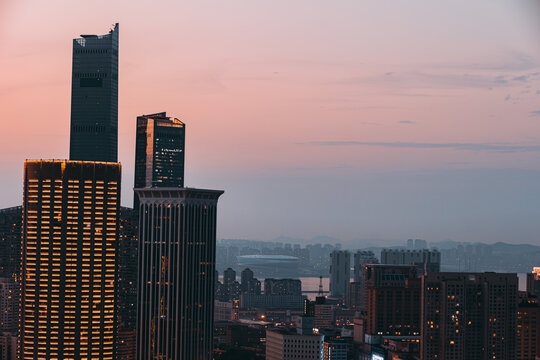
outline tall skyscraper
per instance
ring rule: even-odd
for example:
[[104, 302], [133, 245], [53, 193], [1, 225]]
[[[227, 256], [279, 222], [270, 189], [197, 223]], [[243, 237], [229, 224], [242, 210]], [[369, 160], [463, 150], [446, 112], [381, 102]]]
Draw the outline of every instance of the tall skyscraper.
[[212, 358], [213, 348], [213, 329], [217, 201], [223, 191], [185, 188], [146, 188], [135, 190], [140, 199], [139, 220], [139, 276], [137, 336], [137, 359], [208, 360]]
[[[135, 173], [134, 188], [160, 187], [176, 187], [180, 188], [184, 186], [185, 137], [185, 124], [178, 119], [166, 116], [166, 112], [140, 116], [137, 119], [135, 167]], [[134, 208], [138, 209], [138, 198], [135, 193], [134, 200]]]
[[337, 297], [345, 299], [348, 297], [348, 290], [350, 279], [350, 254], [348, 251], [334, 250], [330, 255], [330, 291], [331, 295]]
[[493, 359], [516, 360], [518, 279], [516, 274], [488, 273], [429, 273], [422, 277], [421, 360], [435, 359], [446, 360], [482, 360]]
[[121, 165], [115, 163], [51, 160], [25, 161], [24, 170], [24, 183], [21, 276], [20, 325], [20, 359], [116, 359], [116, 316], [117, 250], [118, 243]]
[[118, 23], [105, 35], [83, 35], [79, 38], [73, 40], [72, 94], [71, 107], [71, 121], [70, 160], [77, 160], [117, 162], [118, 114], [118, 64], [119, 34]]

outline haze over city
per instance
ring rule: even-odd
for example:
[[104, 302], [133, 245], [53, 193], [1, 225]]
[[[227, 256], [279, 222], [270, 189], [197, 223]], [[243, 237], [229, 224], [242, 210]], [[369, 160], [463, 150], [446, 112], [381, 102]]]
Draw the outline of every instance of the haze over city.
[[538, 243], [539, 225], [540, 131], [540, 35], [538, 3], [493, 1], [413, 2], [286, 2], [212, 1], [195, 3], [106, 1], [5, 1], [0, 4], [0, 63], [3, 70], [0, 93], [3, 121], [0, 207], [21, 205], [23, 161], [28, 158], [68, 158], [72, 39], [83, 32], [101, 34], [110, 24], [121, 22], [119, 114], [119, 161], [123, 164], [122, 205], [132, 205], [135, 122], [137, 115], [166, 111], [186, 123], [186, 184], [227, 190], [220, 200], [218, 237], [269, 240], [282, 235], [305, 239], [324, 234], [348, 242], [355, 239], [400, 240], [411, 238], [481, 242]]

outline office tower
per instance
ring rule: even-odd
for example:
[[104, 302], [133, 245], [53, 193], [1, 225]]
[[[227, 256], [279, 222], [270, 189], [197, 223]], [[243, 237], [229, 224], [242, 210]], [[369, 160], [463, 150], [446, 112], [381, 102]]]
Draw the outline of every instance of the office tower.
[[416, 336], [420, 335], [421, 305], [421, 282], [417, 275], [417, 270], [415, 266], [371, 265], [365, 265], [366, 269], [364, 282], [366, 294], [365, 302], [367, 311], [365, 327], [365, 333], [372, 335], [397, 336]]
[[303, 334], [301, 330], [284, 328], [266, 330], [266, 360], [291, 360], [295, 359], [318, 360], [323, 360], [324, 335], [316, 334]]
[[335, 297], [343, 298], [347, 298], [348, 294], [348, 287], [350, 280], [350, 254], [348, 251], [344, 251], [334, 250], [330, 255], [330, 294]]
[[115, 320], [119, 218], [121, 166], [117, 163], [52, 160], [25, 161], [24, 171], [23, 224], [22, 239], [20, 321], [20, 359], [116, 359], [116, 327]]
[[202, 360], [211, 359], [213, 350], [213, 330], [217, 201], [223, 191], [186, 188], [146, 188], [135, 190], [141, 202], [139, 213], [139, 252], [137, 346], [137, 359]]
[[224, 271], [223, 280], [223, 284], [227, 287], [231, 286], [236, 280], [236, 273], [232, 268], [228, 268]]
[[302, 295], [302, 289], [301, 280], [297, 279], [277, 279], [269, 278], [264, 280], [264, 295]]
[[22, 211], [22, 206], [0, 209], [0, 277], [9, 277], [14, 279], [18, 278], [20, 270], [21, 233]]
[[136, 307], [137, 303], [137, 266], [138, 258], [137, 254], [138, 246], [138, 212], [130, 208], [120, 207], [120, 233], [118, 245], [118, 276], [117, 317], [117, 326], [118, 330], [117, 339], [117, 360], [129, 360], [135, 358], [136, 346], [135, 340], [136, 330], [137, 311]]
[[516, 360], [517, 307], [518, 279], [516, 274], [488, 273], [429, 273], [422, 277], [422, 322], [421, 359], [460, 360], [482, 360], [493, 359]]
[[[138, 116], [137, 120], [134, 188], [161, 187], [184, 187], [184, 180], [185, 140], [185, 124], [178, 119], [166, 116], [165, 112], [155, 114]], [[136, 193], [134, 199], [134, 209], [138, 209], [139, 203]]]
[[372, 251], [358, 251], [353, 255], [354, 273], [354, 282], [361, 282], [361, 270], [363, 265], [368, 264], [378, 264], [379, 262]]
[[537, 359], [540, 355], [540, 307], [537, 297], [527, 292], [523, 292], [519, 292], [517, 326], [517, 359], [522, 360]]
[[105, 35], [83, 35], [79, 38], [73, 40], [72, 94], [71, 109], [70, 160], [79, 160], [113, 162], [117, 162], [118, 110], [118, 63], [119, 35], [118, 23]]
[[411, 250], [383, 249], [381, 252], [381, 264], [402, 265], [416, 265], [420, 274], [424, 274], [428, 272], [440, 272], [441, 255], [438, 250]]

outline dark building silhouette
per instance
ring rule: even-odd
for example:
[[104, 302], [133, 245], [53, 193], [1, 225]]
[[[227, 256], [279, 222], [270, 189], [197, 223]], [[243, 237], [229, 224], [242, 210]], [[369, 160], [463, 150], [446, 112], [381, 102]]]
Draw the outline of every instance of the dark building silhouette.
[[516, 274], [490, 273], [429, 273], [422, 277], [422, 322], [421, 359], [460, 360], [480, 360], [495, 359], [516, 360], [516, 350], [518, 279]]
[[167, 359], [171, 360], [188, 359], [208, 360], [212, 358], [213, 348], [216, 231], [217, 201], [223, 191], [185, 188], [147, 188], [135, 190], [139, 197], [141, 203], [139, 211], [139, 252], [137, 344], [137, 359]]
[[119, 34], [118, 23], [114, 27], [107, 35], [83, 35], [79, 38], [73, 40], [72, 90], [71, 111], [70, 160], [117, 162], [118, 114], [118, 64]]
[[136, 345], [135, 340], [137, 313], [136, 315], [137, 293], [137, 263], [138, 259], [137, 255], [138, 245], [138, 222], [137, 211], [131, 208], [121, 207], [120, 212], [120, 234], [118, 246], [118, 287], [117, 316], [118, 332], [117, 339], [118, 345], [117, 360], [129, 360], [135, 358]]
[[20, 310], [20, 359], [116, 359], [116, 298], [121, 166], [116, 163], [52, 160], [25, 161], [24, 180]]
[[20, 270], [21, 231], [22, 210], [22, 206], [0, 209], [0, 277], [8, 277], [14, 279], [18, 278]]
[[236, 273], [232, 268], [228, 268], [224, 271], [223, 280], [223, 284], [227, 287], [228, 287], [233, 284], [236, 280]]
[[[160, 187], [184, 187], [185, 136], [185, 124], [178, 119], [166, 116], [166, 112], [147, 115], [142, 115], [137, 118], [135, 169], [134, 188]], [[134, 208], [138, 209], [138, 198], [136, 194], [134, 196]]]

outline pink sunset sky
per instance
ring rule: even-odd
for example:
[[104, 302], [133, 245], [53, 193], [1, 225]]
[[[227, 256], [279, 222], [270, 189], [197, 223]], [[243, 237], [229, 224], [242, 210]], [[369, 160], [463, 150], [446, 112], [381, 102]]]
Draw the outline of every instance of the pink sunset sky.
[[72, 39], [82, 34], [106, 34], [112, 23], [120, 22], [119, 159], [123, 165], [123, 205], [132, 205], [135, 121], [137, 115], [165, 111], [187, 123], [186, 185], [226, 190], [220, 204], [218, 237], [269, 240], [281, 235], [307, 239], [319, 235], [333, 236], [354, 247], [355, 239], [399, 241], [412, 237], [429, 240], [540, 242], [540, 70], [540, 7], [536, 1], [318, 1], [120, 1], [0, 0], [0, 106], [2, 113], [0, 208], [21, 204], [23, 161], [28, 158], [68, 158]]

